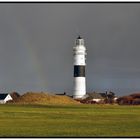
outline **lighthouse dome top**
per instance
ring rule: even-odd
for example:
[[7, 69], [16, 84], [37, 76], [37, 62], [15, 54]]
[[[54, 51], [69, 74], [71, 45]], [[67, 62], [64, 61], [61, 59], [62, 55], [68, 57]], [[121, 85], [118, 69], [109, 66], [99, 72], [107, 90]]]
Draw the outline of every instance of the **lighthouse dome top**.
[[85, 46], [84, 45], [84, 39], [80, 37], [82, 36], [79, 35], [76, 40], [76, 45], [80, 46], [79, 45]]
[[76, 38], [78, 39], [82, 39], [80, 35]]

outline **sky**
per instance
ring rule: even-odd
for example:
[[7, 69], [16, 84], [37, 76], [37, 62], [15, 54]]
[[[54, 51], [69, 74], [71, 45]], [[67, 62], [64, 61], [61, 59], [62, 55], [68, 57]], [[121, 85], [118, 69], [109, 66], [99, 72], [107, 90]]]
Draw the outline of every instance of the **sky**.
[[38, 92], [40, 91], [58, 93], [66, 92], [69, 94], [73, 94], [73, 48], [75, 45], [75, 40], [79, 34], [85, 41], [85, 45], [87, 49], [86, 72], [86, 76], [87, 92], [103, 92], [111, 90], [120, 96], [127, 95], [131, 93], [140, 92], [140, 3], [0, 3], [0, 92], [11, 92], [16, 91], [22, 94], [28, 91], [34, 91]]

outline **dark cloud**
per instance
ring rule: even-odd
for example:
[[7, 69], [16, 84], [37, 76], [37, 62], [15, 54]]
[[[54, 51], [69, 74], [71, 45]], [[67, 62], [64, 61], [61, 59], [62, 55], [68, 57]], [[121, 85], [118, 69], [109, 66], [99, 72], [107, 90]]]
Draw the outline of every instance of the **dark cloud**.
[[87, 60], [87, 90], [90, 91], [97, 90], [95, 91], [113, 90], [119, 95], [127, 94], [133, 92], [140, 91], [140, 62], [139, 64], [140, 56], [139, 54], [140, 50], [140, 4], [128, 3], [122, 3], [118, 4], [114, 3], [102, 3], [98, 4], [78, 3], [57, 3], [35, 4], [31, 3], [25, 4], [9, 4], [11, 3], [3, 4], [1, 2], [0, 7], [0, 79], [0, 88], [2, 92], [19, 91], [17, 92], [36, 91], [67, 92], [72, 93], [73, 85], [73, 60], [72, 49], [74, 45], [74, 41], [78, 34], [81, 34], [85, 40], [88, 53]]

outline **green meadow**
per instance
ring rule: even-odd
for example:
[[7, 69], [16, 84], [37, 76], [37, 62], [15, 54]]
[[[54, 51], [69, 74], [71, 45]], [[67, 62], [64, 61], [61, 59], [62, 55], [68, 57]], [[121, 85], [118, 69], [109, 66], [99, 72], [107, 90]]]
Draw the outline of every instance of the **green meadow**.
[[9, 104], [5, 105], [0, 105], [0, 137], [140, 137], [140, 106], [130, 106], [108, 105], [14, 105]]

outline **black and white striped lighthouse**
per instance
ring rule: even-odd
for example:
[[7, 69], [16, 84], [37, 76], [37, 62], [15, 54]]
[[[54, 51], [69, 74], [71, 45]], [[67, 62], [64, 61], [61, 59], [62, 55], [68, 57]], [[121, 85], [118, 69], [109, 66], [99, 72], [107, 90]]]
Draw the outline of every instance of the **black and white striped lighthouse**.
[[86, 85], [85, 72], [85, 68], [86, 62], [85, 64], [86, 49], [84, 45], [84, 38], [83, 40], [80, 36], [76, 39], [76, 43], [74, 48], [73, 46], [74, 60], [74, 85], [73, 98], [80, 98], [84, 97], [85, 94], [86, 96]]

